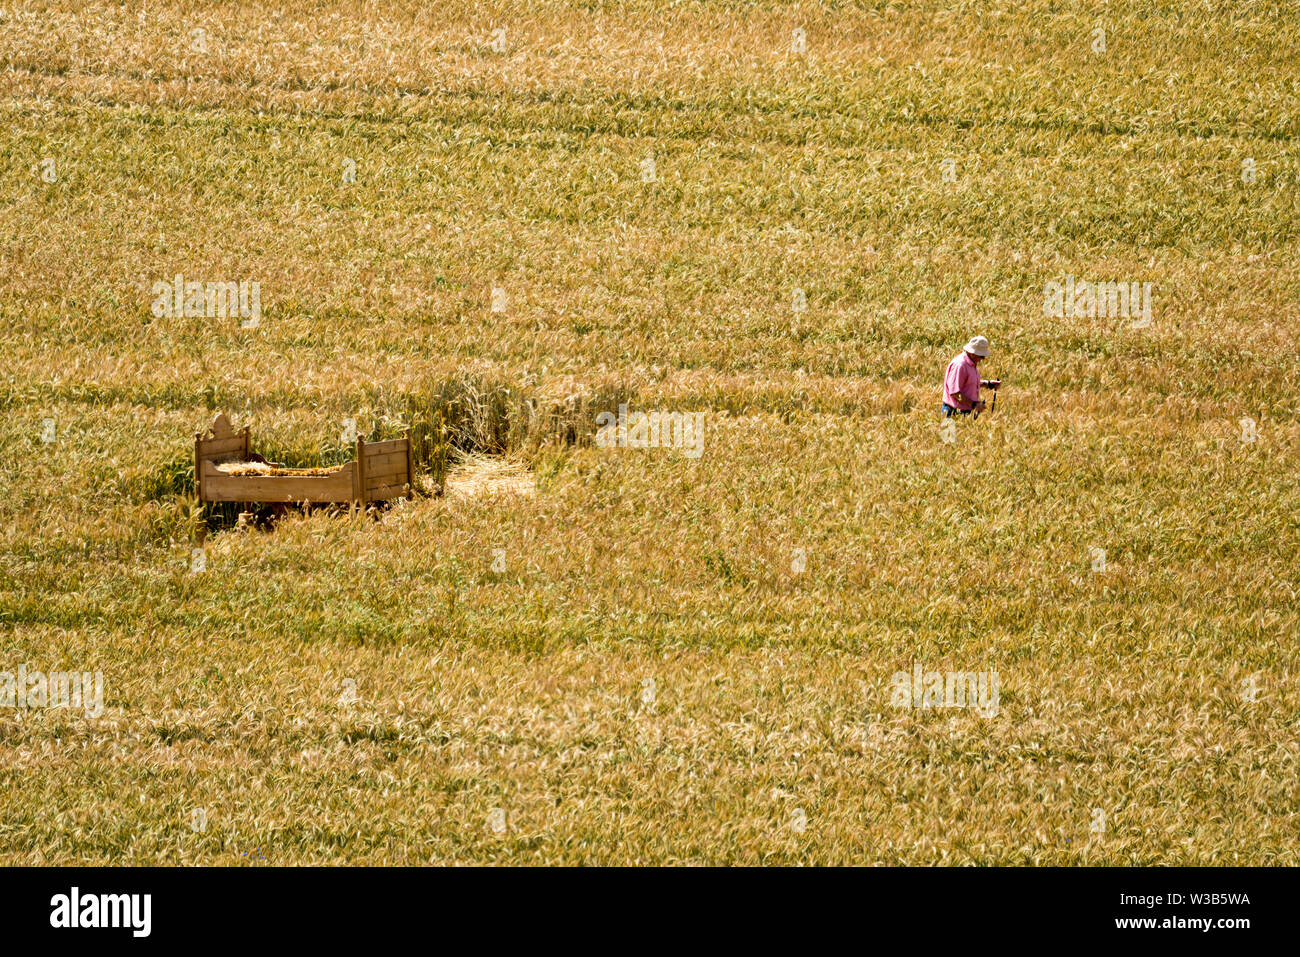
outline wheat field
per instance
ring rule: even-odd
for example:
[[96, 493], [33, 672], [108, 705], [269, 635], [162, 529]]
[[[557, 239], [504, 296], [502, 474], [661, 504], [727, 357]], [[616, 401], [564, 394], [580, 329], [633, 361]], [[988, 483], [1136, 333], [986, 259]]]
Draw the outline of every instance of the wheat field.
[[[0, 3], [0, 672], [102, 672], [102, 708], [0, 707], [0, 862], [7, 864], [1298, 864], [1300, 402], [1300, 10], [1293, 2], [832, 2], [222, 3]], [[346, 420], [372, 439], [416, 431], [421, 494], [385, 511], [310, 509], [240, 526], [195, 501], [192, 438], [221, 411], [252, 429], [254, 448], [296, 468], [344, 462]], [[945, 426], [938, 413], [943, 367], [976, 332], [994, 346], [984, 372], [1005, 380], [994, 412]], [[601, 447], [597, 421], [620, 408], [700, 416], [699, 449]], [[1150, 283], [1151, 318], [1047, 314], [1045, 288], [1068, 281]], [[891, 692], [915, 672], [997, 673], [997, 708], [918, 707]], [[184, 281], [259, 284], [257, 319], [158, 308], [159, 289]]]

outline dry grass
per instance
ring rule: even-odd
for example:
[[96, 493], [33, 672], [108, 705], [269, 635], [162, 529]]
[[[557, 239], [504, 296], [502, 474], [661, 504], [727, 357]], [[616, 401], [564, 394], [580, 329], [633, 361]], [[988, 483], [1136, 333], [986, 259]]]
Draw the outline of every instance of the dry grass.
[[[1297, 163], [1300, 17], [1288, 6], [1233, 4], [620, 2], [493, 5], [11, 4], [0, 13], [0, 668], [102, 670], [105, 714], [0, 709], [0, 863], [240, 863], [257, 847], [269, 862], [1298, 864], [1300, 472]], [[253, 429], [259, 453], [297, 468], [327, 468], [350, 458], [343, 419], [370, 441], [412, 431], [429, 495], [369, 517], [337, 510], [287, 514], [272, 531], [221, 529], [207, 537], [207, 572], [190, 572], [199, 513], [192, 499], [192, 436], [219, 408]], [[940, 435], [938, 375], [972, 331], [994, 342], [988, 372], [1008, 382], [996, 414]], [[1066, 276], [1154, 283], [1154, 324], [1043, 316], [1043, 283]], [[595, 416], [619, 407], [706, 412], [705, 452], [594, 448]], [[999, 714], [891, 707], [890, 679], [913, 668], [999, 672]], [[152, 315], [152, 284], [174, 277], [261, 282], [261, 323]], [[1108, 52], [1090, 49], [1099, 16]]]
[[505, 458], [479, 455], [469, 453], [460, 455], [457, 464], [449, 470], [446, 479], [445, 494], [452, 497], [468, 497], [499, 494], [530, 495], [536, 491], [535, 481], [522, 462]]

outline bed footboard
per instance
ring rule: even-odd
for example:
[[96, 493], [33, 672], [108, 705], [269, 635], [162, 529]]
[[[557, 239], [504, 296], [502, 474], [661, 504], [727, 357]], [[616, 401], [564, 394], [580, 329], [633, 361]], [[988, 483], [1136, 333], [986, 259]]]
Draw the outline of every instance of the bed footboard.
[[368, 444], [359, 437], [357, 441], [357, 465], [355, 499], [361, 502], [380, 501], [400, 497], [412, 498], [414, 493], [411, 434], [409, 429], [403, 438]]

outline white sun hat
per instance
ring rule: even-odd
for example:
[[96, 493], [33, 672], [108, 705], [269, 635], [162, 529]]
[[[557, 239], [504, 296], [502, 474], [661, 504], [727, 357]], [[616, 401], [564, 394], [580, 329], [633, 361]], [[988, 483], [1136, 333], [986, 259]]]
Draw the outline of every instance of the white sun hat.
[[990, 349], [988, 341], [984, 336], [973, 336], [964, 347], [964, 351], [981, 357], [987, 357], [990, 353]]

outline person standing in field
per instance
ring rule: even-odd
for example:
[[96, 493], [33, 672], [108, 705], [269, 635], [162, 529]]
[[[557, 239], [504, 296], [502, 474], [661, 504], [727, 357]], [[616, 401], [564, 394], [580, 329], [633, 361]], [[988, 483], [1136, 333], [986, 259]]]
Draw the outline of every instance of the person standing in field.
[[981, 386], [995, 390], [1001, 385], [1000, 380], [982, 380], [978, 372], [978, 366], [990, 353], [988, 340], [982, 336], [974, 336], [968, 342], [961, 353], [949, 362], [944, 378], [942, 406], [941, 411], [943, 416], [966, 415], [983, 410], [986, 403], [978, 397]]

